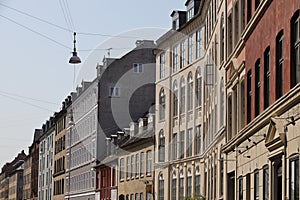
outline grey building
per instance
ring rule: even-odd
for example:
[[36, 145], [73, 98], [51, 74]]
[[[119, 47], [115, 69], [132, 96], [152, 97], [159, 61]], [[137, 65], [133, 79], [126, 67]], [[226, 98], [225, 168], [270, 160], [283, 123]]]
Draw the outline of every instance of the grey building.
[[[105, 58], [103, 60], [103, 65], [97, 66], [99, 79], [98, 88], [99, 86], [99, 110], [98, 114], [99, 124], [98, 136], [104, 139], [98, 140], [98, 147], [105, 146], [105, 137], [110, 137], [111, 134], [128, 126], [129, 122], [136, 121], [141, 117], [144, 116], [154, 104], [155, 100], [155, 56], [153, 52], [155, 45], [153, 41], [145, 40], [138, 40], [136, 43], [136, 47], [119, 59]], [[106, 155], [106, 148], [97, 148], [97, 157], [100, 162]]]

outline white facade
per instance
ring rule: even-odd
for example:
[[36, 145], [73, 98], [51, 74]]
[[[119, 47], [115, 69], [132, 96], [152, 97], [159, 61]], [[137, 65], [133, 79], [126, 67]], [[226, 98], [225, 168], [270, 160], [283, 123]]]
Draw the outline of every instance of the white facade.
[[48, 135], [42, 136], [42, 140], [40, 142], [39, 166], [38, 191], [38, 199], [41, 200], [52, 200], [53, 198], [52, 185], [53, 185], [52, 181], [54, 156], [54, 137], [55, 131], [56, 130], [52, 129], [49, 134], [45, 133], [43, 133]]
[[82, 88], [77, 88], [77, 93], [72, 98], [73, 102], [68, 111], [69, 115], [68, 122], [72, 118], [73, 123], [69, 123], [69, 127], [67, 128], [66, 143], [66, 167], [67, 165], [66, 174], [66, 198], [75, 199], [88, 199], [92, 200], [95, 199], [95, 172], [91, 170], [94, 165], [95, 167], [96, 158], [97, 132], [98, 116], [97, 118], [98, 106], [97, 102], [98, 96], [97, 81], [91, 82], [82, 82]]

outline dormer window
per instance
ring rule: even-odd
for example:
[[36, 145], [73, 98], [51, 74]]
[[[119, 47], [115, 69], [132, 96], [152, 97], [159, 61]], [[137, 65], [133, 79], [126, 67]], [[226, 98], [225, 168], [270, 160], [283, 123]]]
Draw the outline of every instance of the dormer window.
[[177, 30], [179, 27], [179, 18], [178, 18], [174, 20], [173, 21], [173, 30]]
[[190, 8], [187, 12], [187, 21], [188, 21], [194, 17], [194, 7]]

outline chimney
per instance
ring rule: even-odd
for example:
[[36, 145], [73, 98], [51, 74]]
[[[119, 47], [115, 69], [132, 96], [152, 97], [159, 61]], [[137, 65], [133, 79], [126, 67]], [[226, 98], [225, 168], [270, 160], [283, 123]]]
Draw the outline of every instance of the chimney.
[[143, 48], [155, 48], [155, 44], [153, 40], [137, 40], [135, 44], [136, 44], [136, 49]]

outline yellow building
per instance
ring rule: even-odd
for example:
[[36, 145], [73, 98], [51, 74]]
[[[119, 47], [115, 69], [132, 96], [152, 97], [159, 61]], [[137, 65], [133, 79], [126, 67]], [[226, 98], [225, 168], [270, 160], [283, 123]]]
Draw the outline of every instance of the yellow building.
[[118, 193], [119, 199], [153, 199], [153, 183], [154, 175], [153, 171], [154, 141], [154, 115], [150, 114], [147, 118], [141, 118], [138, 123], [132, 122], [130, 125], [130, 131], [124, 133], [129, 135], [127, 135], [125, 140], [121, 140], [121, 144], [118, 148], [117, 152], [119, 165], [118, 188]]
[[54, 118], [55, 124], [55, 139], [54, 152], [53, 185], [53, 199], [56, 200], [64, 200], [65, 196], [66, 174], [65, 176], [66, 162], [66, 135], [67, 119], [66, 121], [67, 113], [67, 107], [71, 105], [71, 98], [68, 97], [62, 104], [62, 108], [60, 112], [55, 114]]

